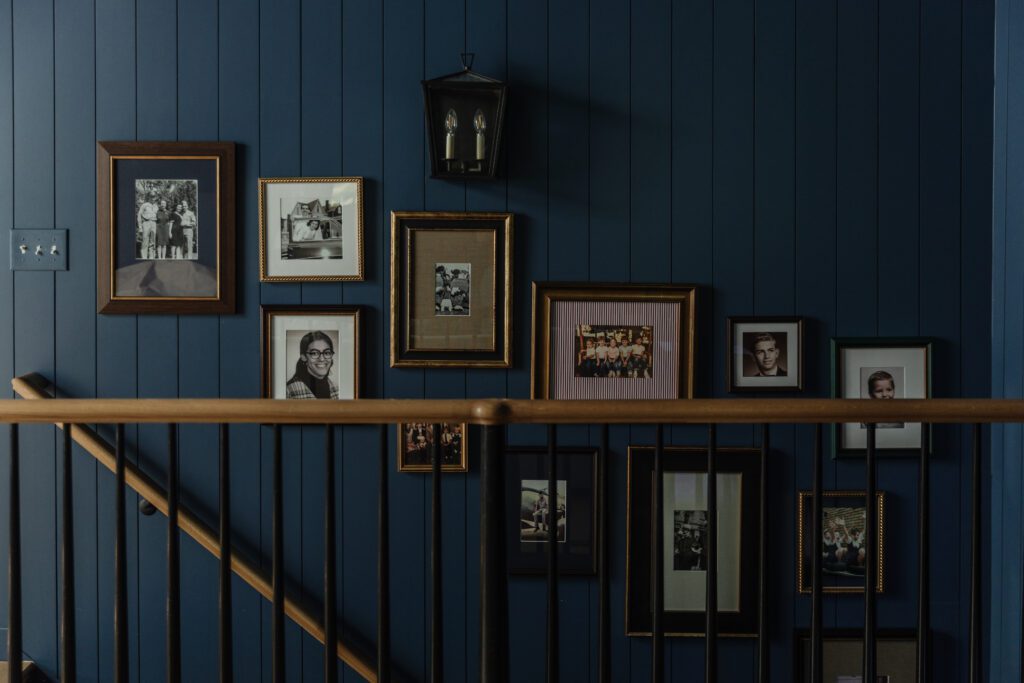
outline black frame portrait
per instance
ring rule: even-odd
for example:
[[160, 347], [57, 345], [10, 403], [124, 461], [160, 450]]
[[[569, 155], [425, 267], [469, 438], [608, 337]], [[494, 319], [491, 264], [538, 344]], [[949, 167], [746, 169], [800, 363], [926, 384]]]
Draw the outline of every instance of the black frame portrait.
[[[566, 481], [566, 541], [558, 543], [558, 574], [573, 575], [592, 575], [596, 573], [597, 541], [596, 525], [597, 449], [589, 447], [558, 447], [557, 479]], [[504, 451], [505, 465], [505, 481], [508, 570], [512, 574], [544, 574], [547, 566], [547, 543], [543, 541], [523, 541], [521, 519], [522, 489], [521, 482], [525, 479], [542, 480], [546, 485], [548, 477], [548, 454], [546, 448], [507, 446]]]
[[[726, 389], [731, 393], [795, 392], [804, 391], [804, 319], [800, 317], [768, 316], [754, 316], [750, 317], [727, 317], [726, 342]], [[762, 385], [754, 383], [751, 378], [746, 376], [743, 367], [736, 367], [737, 350], [736, 345], [743, 344], [743, 332], [737, 333], [736, 326], [756, 326], [763, 332], [785, 333], [787, 337], [791, 333], [795, 335], [795, 357], [790, 357], [787, 345], [785, 361], [788, 381], [784, 383], [766, 382]], [[793, 327], [792, 331], [777, 329], [783, 325]], [[746, 358], [749, 354], [743, 353], [743, 363], [753, 362]], [[768, 381], [774, 378], [760, 378]]]
[[[798, 497], [797, 540], [797, 589], [799, 593], [808, 594], [812, 592], [811, 552], [817, 547], [812, 536], [812, 521], [810, 512], [813, 501], [813, 491], [800, 491]], [[885, 510], [886, 496], [884, 492], [876, 491], [876, 517], [877, 523], [874, 561], [877, 569], [877, 594], [885, 593]], [[866, 575], [858, 577], [847, 576], [827, 571], [826, 564], [823, 560], [822, 593], [856, 593], [863, 594], [866, 581]], [[830, 508], [847, 507], [865, 507], [866, 491], [841, 490], [843, 491], [823, 491], [823, 512]], [[866, 541], [870, 542], [870, 537], [866, 537]]]
[[[219, 314], [234, 313], [235, 304], [235, 145], [230, 142], [175, 142], [99, 141], [97, 145], [97, 311], [104, 314]], [[129, 186], [137, 182], [187, 180], [196, 183], [197, 204], [194, 208], [197, 220], [193, 238], [188, 240], [190, 252], [194, 238], [197, 257], [174, 259], [136, 255], [139, 228], [135, 195], [139, 192], [137, 183], [131, 193]]]
[[[652, 608], [651, 594], [653, 527], [654, 448], [650, 446], [630, 446], [628, 452], [627, 505], [626, 610], [626, 635], [643, 636], [651, 634]], [[739, 611], [718, 610], [720, 636], [754, 636], [757, 632], [759, 564], [756, 560], [759, 545], [760, 513], [760, 451], [752, 448], [721, 448], [716, 451], [717, 474], [739, 474], [741, 483], [739, 502]], [[669, 446], [663, 449], [664, 473], [707, 473], [707, 448]], [[704, 636], [705, 614], [704, 609], [691, 611], [664, 611], [663, 621], [666, 636]], [[666, 544], [665, 553], [674, 552], [670, 545]], [[724, 500], [719, 499], [720, 518]]]

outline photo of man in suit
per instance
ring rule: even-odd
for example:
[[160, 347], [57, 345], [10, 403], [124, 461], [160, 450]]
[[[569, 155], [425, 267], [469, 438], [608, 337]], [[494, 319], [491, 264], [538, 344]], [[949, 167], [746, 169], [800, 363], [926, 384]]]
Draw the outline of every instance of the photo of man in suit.
[[744, 363], [743, 373], [745, 377], [784, 377], [788, 375], [783, 361], [780, 357], [780, 349], [785, 347], [786, 339], [786, 333], [757, 332], [755, 333], [744, 333], [744, 344], [754, 363]]

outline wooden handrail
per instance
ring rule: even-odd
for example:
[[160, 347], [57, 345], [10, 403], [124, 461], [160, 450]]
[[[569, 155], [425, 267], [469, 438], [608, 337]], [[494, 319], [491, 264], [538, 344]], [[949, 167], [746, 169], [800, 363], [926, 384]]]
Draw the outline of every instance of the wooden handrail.
[[[291, 424], [381, 424], [404, 422], [464, 422], [486, 425], [522, 423], [559, 424], [763, 423], [919, 422], [932, 423], [1024, 423], [1024, 400], [990, 399], [911, 399], [888, 401], [861, 399], [768, 399], [710, 399], [626, 401], [467, 399], [462, 400], [364, 399], [352, 401], [309, 401], [254, 399], [54, 399], [43, 402], [0, 400], [0, 423], [172, 423]], [[40, 378], [32, 374], [11, 380], [14, 390], [26, 399], [39, 391]]]
[[[168, 514], [168, 501], [164, 489], [129, 460], [126, 464], [125, 483], [164, 515]], [[217, 559], [221, 558], [218, 535], [186, 507], [179, 504], [179, 528]], [[71, 433], [74, 440], [112, 473], [115, 469], [115, 455], [113, 447], [90, 428], [73, 424]], [[256, 567], [232, 548], [230, 563], [232, 571], [267, 600], [271, 600], [273, 595], [270, 580]], [[338, 657], [368, 682], [376, 683], [377, 677], [374, 662], [364, 654], [356, 651], [339, 637], [336, 647]], [[286, 595], [285, 602], [285, 614], [322, 645], [325, 639], [324, 629], [315, 616]], [[16, 402], [23, 405], [45, 405], [68, 402], [62, 399], [54, 399], [39, 387], [41, 380], [37, 375], [14, 380], [15, 389], [23, 398], [31, 400]], [[59, 428], [64, 429], [65, 423], [53, 420]], [[78, 419], [68, 415], [65, 420], [73, 422]], [[23, 420], [37, 422], [44, 420]]]

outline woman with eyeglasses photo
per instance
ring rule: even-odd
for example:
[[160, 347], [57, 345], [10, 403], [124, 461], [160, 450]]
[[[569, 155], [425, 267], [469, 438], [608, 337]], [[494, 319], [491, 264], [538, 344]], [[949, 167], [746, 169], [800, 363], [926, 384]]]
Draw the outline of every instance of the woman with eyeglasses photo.
[[333, 343], [330, 337], [322, 331], [311, 331], [303, 336], [299, 346], [300, 356], [296, 363], [295, 371], [292, 377], [288, 380], [286, 388], [286, 399], [339, 399], [338, 385], [329, 376], [333, 363], [334, 354]]

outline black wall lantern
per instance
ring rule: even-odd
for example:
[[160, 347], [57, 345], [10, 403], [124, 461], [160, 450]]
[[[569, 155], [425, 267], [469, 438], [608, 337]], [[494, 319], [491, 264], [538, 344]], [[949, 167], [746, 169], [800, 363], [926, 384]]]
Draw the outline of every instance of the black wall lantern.
[[437, 178], [462, 179], [492, 179], [496, 174], [504, 116], [507, 87], [503, 82], [471, 71], [474, 53], [462, 53], [463, 71], [422, 82], [424, 92], [426, 121], [430, 148], [431, 176]]

